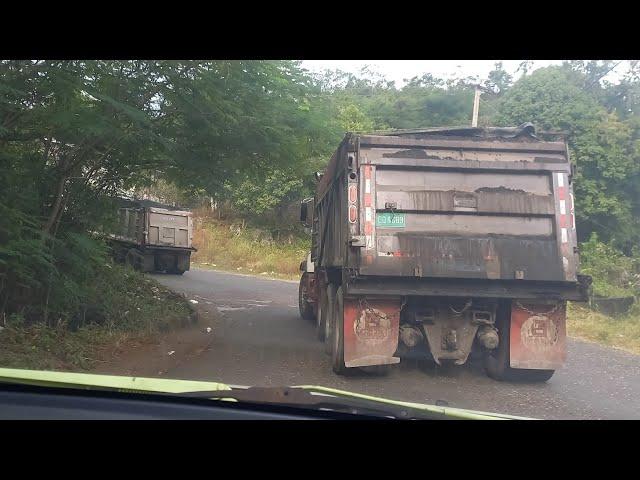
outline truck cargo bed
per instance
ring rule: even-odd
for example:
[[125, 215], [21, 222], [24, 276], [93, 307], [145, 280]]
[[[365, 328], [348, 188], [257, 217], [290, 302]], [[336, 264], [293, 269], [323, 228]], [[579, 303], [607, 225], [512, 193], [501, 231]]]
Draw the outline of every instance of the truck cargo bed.
[[555, 285], [567, 296], [577, 297], [577, 242], [573, 209], [572, 172], [565, 140], [544, 140], [536, 136], [529, 125], [512, 129], [440, 129], [384, 135], [347, 135], [333, 157], [316, 193], [317, 227], [311, 256], [319, 267], [349, 268], [353, 279], [386, 278], [485, 280], [499, 281], [498, 292], [515, 282], [539, 290], [544, 282]]

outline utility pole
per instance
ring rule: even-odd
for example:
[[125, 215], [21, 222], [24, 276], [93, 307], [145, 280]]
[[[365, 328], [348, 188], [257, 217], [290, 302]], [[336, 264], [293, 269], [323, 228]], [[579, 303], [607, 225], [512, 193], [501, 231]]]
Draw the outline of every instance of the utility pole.
[[473, 110], [472, 127], [477, 127], [478, 123], [478, 117], [479, 103], [481, 92], [480, 86], [476, 86], [475, 91]]

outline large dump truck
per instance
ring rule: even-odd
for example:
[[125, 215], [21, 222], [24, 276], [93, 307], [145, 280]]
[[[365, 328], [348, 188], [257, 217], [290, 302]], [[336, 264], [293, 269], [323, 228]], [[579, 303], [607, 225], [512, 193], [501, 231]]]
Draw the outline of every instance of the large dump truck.
[[116, 258], [131, 265], [138, 270], [145, 272], [157, 271], [180, 275], [189, 270], [191, 253], [196, 250], [192, 245], [193, 229], [192, 212], [177, 209], [172, 207], [145, 200], [134, 201], [121, 198], [119, 212], [119, 220], [116, 231], [109, 235]]
[[571, 166], [565, 137], [537, 134], [531, 123], [512, 128], [444, 128], [365, 135], [347, 134], [318, 180], [315, 196], [302, 202], [300, 219], [312, 231], [312, 250], [301, 266], [299, 301], [301, 317], [316, 322], [317, 335], [331, 355], [333, 370], [340, 375], [353, 368], [396, 364], [403, 356], [428, 355], [438, 364], [464, 364], [473, 350], [483, 355], [487, 375], [498, 380], [546, 381], [566, 360], [566, 301], [586, 301], [591, 278], [579, 274]]

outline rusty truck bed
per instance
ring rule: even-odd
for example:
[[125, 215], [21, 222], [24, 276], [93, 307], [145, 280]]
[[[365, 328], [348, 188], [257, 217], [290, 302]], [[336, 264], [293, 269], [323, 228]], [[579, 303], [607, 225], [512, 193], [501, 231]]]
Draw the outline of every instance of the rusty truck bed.
[[[551, 296], [579, 300], [583, 295], [578, 289], [577, 243], [573, 210], [572, 173], [566, 141], [544, 140], [535, 135], [531, 126], [526, 125], [519, 128], [503, 129], [462, 128], [399, 132], [382, 135], [347, 135], [332, 159], [316, 193], [317, 227], [312, 256], [319, 266], [347, 268], [350, 272], [349, 290], [371, 293], [378, 289], [401, 292], [415, 291], [417, 295], [467, 295], [482, 292], [482, 296], [509, 297]], [[357, 194], [347, 200], [349, 189], [357, 189]], [[349, 207], [359, 212], [349, 220]]]

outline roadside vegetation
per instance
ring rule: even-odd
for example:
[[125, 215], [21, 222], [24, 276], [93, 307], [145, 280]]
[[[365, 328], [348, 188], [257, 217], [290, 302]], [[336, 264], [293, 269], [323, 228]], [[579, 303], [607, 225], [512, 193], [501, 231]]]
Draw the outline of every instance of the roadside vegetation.
[[588, 307], [583, 304], [570, 302], [568, 307], [567, 328], [568, 335], [588, 341], [622, 349], [640, 355], [640, 309], [636, 306], [624, 315], [609, 316]]
[[192, 262], [197, 266], [270, 277], [295, 280], [300, 278], [299, 264], [305, 259], [310, 247], [310, 237], [295, 230], [287, 232], [273, 232], [267, 229], [249, 226], [238, 220], [228, 219], [222, 220], [207, 214], [202, 210], [198, 211], [196, 216], [193, 241], [198, 250], [192, 257]]
[[48, 324], [34, 318], [28, 319], [23, 313], [14, 313], [6, 316], [0, 328], [0, 366], [6, 368], [46, 369], [59, 370], [90, 370], [99, 363], [107, 361], [125, 347], [138, 343], [152, 342], [158, 334], [189, 325], [193, 318], [191, 306], [184, 298], [173, 293], [148, 277], [126, 267], [106, 262], [99, 276], [90, 281], [87, 287], [91, 292], [87, 303], [82, 304], [74, 316], [62, 315], [51, 318]]

